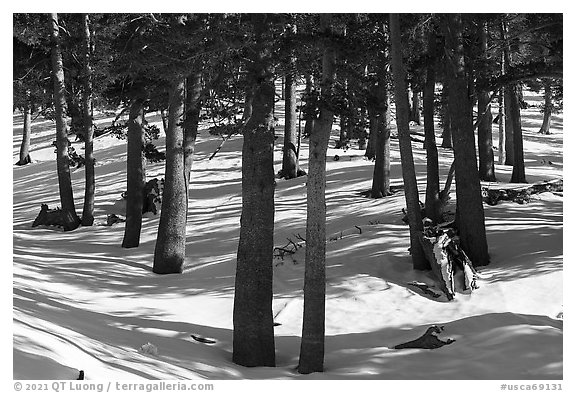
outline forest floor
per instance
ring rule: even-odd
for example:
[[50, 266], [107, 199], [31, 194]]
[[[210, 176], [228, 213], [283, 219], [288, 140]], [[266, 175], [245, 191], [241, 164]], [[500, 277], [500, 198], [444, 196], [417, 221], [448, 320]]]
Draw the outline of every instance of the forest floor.
[[[365, 160], [354, 142], [348, 151], [333, 149], [339, 126], [335, 125], [327, 162], [327, 280], [325, 372], [302, 376], [295, 372], [299, 354], [303, 297], [304, 249], [274, 260], [274, 304], [277, 368], [245, 368], [232, 363], [232, 318], [235, 266], [241, 206], [241, 136], [232, 137], [212, 160], [207, 160], [221, 140], [204, 130], [199, 133], [191, 178], [185, 270], [181, 275], [157, 276], [151, 270], [159, 216], [146, 216], [143, 223], [140, 248], [121, 249], [124, 225], [104, 226], [107, 214], [122, 214], [118, 201], [126, 183], [126, 144], [111, 136], [98, 137], [95, 143], [96, 171], [96, 221], [94, 227], [82, 227], [67, 233], [52, 228], [30, 227], [43, 202], [56, 207], [59, 201], [53, 145], [54, 123], [37, 119], [32, 126], [32, 164], [13, 168], [13, 378], [18, 379], [75, 379], [81, 369], [88, 379], [384, 379], [408, 380], [503, 379], [549, 380], [563, 378], [563, 194], [546, 192], [534, 196], [527, 205], [504, 201], [495, 206], [484, 205], [491, 263], [481, 269], [480, 288], [469, 294], [459, 286], [454, 300], [428, 298], [408, 283], [415, 281], [435, 284], [431, 273], [414, 271], [410, 265], [408, 228], [401, 220], [404, 203], [403, 191], [377, 201], [359, 195], [370, 187], [374, 162]], [[542, 116], [536, 107], [522, 110], [527, 178], [530, 183], [563, 177], [563, 115], [553, 115], [551, 135], [537, 134]], [[306, 232], [306, 177], [276, 181], [275, 246], [282, 247]], [[392, 346], [420, 337], [432, 323], [444, 326], [443, 336], [457, 341], [439, 349], [392, 350]], [[426, 156], [421, 143], [412, 143], [420, 191], [424, 201]], [[80, 214], [84, 191], [84, 169], [71, 172], [77, 209]], [[392, 186], [402, 185], [397, 139], [392, 139]], [[13, 116], [13, 162], [17, 161], [21, 132], [21, 117]], [[452, 160], [452, 150], [438, 148], [442, 183]], [[507, 186], [512, 167], [496, 165], [498, 183], [483, 184], [492, 187]], [[278, 127], [275, 148], [275, 172], [281, 168], [282, 125]], [[148, 179], [163, 176], [163, 163], [148, 164]], [[308, 145], [304, 139], [301, 151], [301, 168], [307, 169]], [[157, 354], [140, 350], [147, 343], [154, 344]], [[216, 341], [212, 344], [196, 341], [191, 335]], [[528, 103], [537, 104], [538, 96], [527, 96]], [[494, 146], [498, 146], [497, 128], [494, 124]], [[154, 142], [163, 150], [164, 136]], [[82, 155], [82, 144], [75, 142], [76, 151]], [[112, 120], [104, 117], [97, 122], [103, 124]]]

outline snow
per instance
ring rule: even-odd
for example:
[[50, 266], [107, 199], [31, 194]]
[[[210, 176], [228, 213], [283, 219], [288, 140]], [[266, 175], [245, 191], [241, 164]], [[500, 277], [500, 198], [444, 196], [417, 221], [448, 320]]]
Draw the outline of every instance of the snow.
[[[204, 130], [199, 133], [190, 188], [185, 273], [160, 277], [150, 272], [159, 216], [150, 215], [143, 220], [140, 248], [121, 249], [124, 223], [103, 227], [107, 214], [118, 213], [116, 202], [125, 188], [126, 142], [107, 135], [96, 139], [96, 225], [65, 233], [51, 228], [30, 228], [42, 204], [59, 205], [52, 140], [55, 125], [39, 119], [33, 124], [32, 165], [13, 167], [13, 379], [75, 379], [83, 369], [87, 379], [108, 380], [157, 379], [257, 379], [504, 380], [563, 380], [563, 197], [552, 193], [539, 194], [527, 205], [505, 202], [485, 208], [491, 264], [480, 269], [479, 289], [470, 293], [457, 284], [455, 300], [426, 298], [411, 282], [434, 284], [432, 273], [413, 271], [408, 253], [409, 233], [401, 219], [404, 197], [402, 192], [378, 201], [358, 195], [370, 187], [373, 163], [364, 159], [354, 143], [349, 151], [329, 149], [327, 164], [327, 226], [330, 240], [327, 245], [326, 372], [303, 376], [294, 371], [299, 355], [303, 299], [304, 249], [274, 260], [274, 305], [277, 360], [276, 368], [244, 368], [231, 362], [235, 263], [241, 204], [241, 136], [232, 137], [212, 161], [207, 159], [221, 141]], [[563, 177], [563, 115], [553, 116], [551, 136], [538, 135], [541, 117], [536, 107], [523, 110], [527, 179], [532, 182]], [[306, 177], [276, 182], [275, 246], [281, 246], [305, 233], [306, 207]], [[440, 337], [456, 339], [453, 344], [434, 350], [415, 349], [395, 350], [391, 347], [418, 337], [433, 323], [445, 327]], [[413, 143], [421, 200], [425, 189], [425, 154], [420, 143]], [[83, 168], [71, 173], [77, 210], [81, 211], [84, 183]], [[402, 184], [397, 140], [392, 141], [392, 185]], [[12, 159], [17, 162], [21, 131], [21, 118], [14, 116]], [[452, 161], [452, 151], [439, 148], [442, 182]], [[512, 168], [496, 165], [499, 182], [492, 187], [506, 186]], [[148, 166], [148, 179], [163, 176], [163, 163]], [[275, 145], [275, 172], [281, 168], [281, 137]], [[301, 166], [307, 170], [307, 140], [303, 141]], [[213, 344], [195, 340], [192, 335], [217, 341]], [[77, 153], [82, 154], [81, 143], [74, 143]], [[163, 150], [164, 137], [155, 142]]]

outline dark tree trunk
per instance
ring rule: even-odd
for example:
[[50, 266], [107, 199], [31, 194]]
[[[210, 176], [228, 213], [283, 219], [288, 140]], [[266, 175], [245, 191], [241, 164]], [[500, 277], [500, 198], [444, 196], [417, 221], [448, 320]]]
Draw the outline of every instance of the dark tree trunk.
[[456, 183], [457, 220], [462, 247], [476, 267], [489, 264], [489, 259], [486, 235], [480, 183], [477, 165], [472, 118], [469, 109], [469, 101], [466, 75], [465, 70], [461, 14], [447, 14], [445, 18], [446, 40], [446, 50], [450, 55], [447, 59], [451, 75], [449, 103], [451, 122], [453, 129], [453, 135]]
[[272, 286], [273, 274], [274, 191], [275, 185], [273, 162], [274, 131], [273, 126], [273, 110], [275, 94], [273, 68], [268, 43], [264, 37], [270, 23], [266, 14], [253, 14], [252, 19], [256, 42], [248, 72], [248, 84], [254, 88], [252, 115], [245, 127], [242, 154], [242, 207], [240, 237], [238, 246], [233, 317], [233, 362], [243, 366], [275, 366], [275, 351], [272, 308], [273, 290]]
[[388, 53], [378, 59], [377, 78], [376, 83], [372, 84], [368, 102], [368, 109], [371, 128], [370, 133], [376, 135], [374, 148], [375, 160], [371, 193], [371, 198], [382, 198], [391, 195], [390, 188], [390, 113], [386, 66], [389, 62]]
[[[515, 162], [514, 149], [514, 130], [512, 118], [513, 117], [512, 110], [512, 100], [515, 99], [511, 94], [511, 90], [508, 88], [504, 88], [504, 101], [505, 123], [505, 165], [513, 166]], [[502, 19], [500, 26], [500, 30], [501, 40], [504, 42], [502, 54], [502, 75], [510, 69], [510, 52], [507, 35], [507, 27], [506, 22]]]
[[131, 248], [138, 247], [140, 239], [142, 219], [143, 201], [143, 190], [146, 180], [146, 173], [145, 169], [146, 161], [144, 155], [144, 131], [143, 126], [144, 116], [143, 101], [138, 98], [131, 102], [128, 124], [127, 155], [127, 181], [126, 204], [126, 220], [124, 236], [122, 244], [122, 248]]
[[195, 71], [186, 80], [186, 94], [185, 111], [183, 127], [184, 137], [184, 159], [185, 181], [186, 201], [188, 204], [188, 196], [190, 180], [190, 176], [193, 163], [193, 158], [194, 154], [200, 116], [201, 106], [202, 80], [202, 71]]
[[91, 37], [89, 25], [89, 18], [88, 14], [82, 14], [83, 30], [83, 45], [84, 53], [83, 76], [83, 96], [82, 104], [85, 147], [85, 189], [84, 202], [81, 222], [83, 226], [91, 226], [94, 221], [95, 176], [95, 165], [93, 151], [93, 134], [94, 136], [92, 113], [92, 73], [90, 57], [91, 57]]
[[154, 252], [153, 272], [159, 274], [182, 273], [185, 256], [187, 209], [187, 174], [185, 170], [184, 133], [182, 122], [184, 117], [185, 95], [185, 78], [181, 77], [175, 83], [170, 92], [168, 115], [168, 130], [166, 136], [166, 154], [165, 181], [162, 199], [162, 206], [158, 229], [157, 239]]
[[436, 33], [433, 29], [428, 36], [428, 47], [427, 51], [428, 58], [426, 70], [426, 78], [423, 90], [423, 111], [424, 119], [425, 147], [427, 155], [427, 181], [425, 205], [426, 216], [434, 223], [438, 222], [441, 212], [441, 207], [439, 183], [439, 175], [438, 154], [435, 135], [434, 118], [434, 97], [436, 77], [435, 71], [436, 61]]
[[60, 40], [58, 18], [58, 14], [53, 13], [49, 15], [48, 26], [51, 36], [51, 49], [52, 77], [54, 85], [54, 92], [53, 96], [54, 100], [56, 127], [56, 141], [57, 169], [60, 198], [64, 223], [64, 230], [68, 231], [76, 229], [80, 224], [80, 220], [76, 213], [73, 194], [69, 164], [68, 148], [69, 142], [67, 135], [67, 127], [64, 113], [64, 109], [66, 105], [65, 96], [64, 73], [60, 44]]
[[365, 150], [367, 147], [367, 142], [366, 138], [367, 134], [366, 131], [368, 120], [367, 108], [363, 105], [360, 109], [359, 117], [358, 138], [358, 150]]
[[[288, 61], [288, 71], [285, 77], [284, 89], [285, 107], [285, 122], [284, 135], [283, 158], [281, 173], [283, 178], [288, 179], [297, 177], [299, 167], [298, 163], [297, 138], [297, 129], [296, 96], [295, 65], [296, 59], [292, 55]], [[295, 31], [290, 32], [295, 34]]]
[[[324, 371], [325, 335], [325, 304], [326, 282], [325, 262], [326, 252], [326, 208], [325, 199], [326, 177], [326, 154], [333, 122], [334, 114], [327, 101], [333, 92], [335, 73], [335, 52], [331, 42], [326, 38], [323, 43], [321, 95], [326, 99], [321, 101], [319, 118], [315, 123], [313, 131], [310, 137], [309, 150], [309, 166], [307, 186], [307, 213], [304, 293], [304, 305], [302, 335], [298, 372], [302, 374]], [[329, 14], [320, 14], [320, 26], [323, 33], [328, 37], [332, 34], [331, 18], [333, 17]]]
[[410, 249], [414, 269], [421, 270], [430, 269], [430, 265], [425, 256], [419, 237], [423, 229], [418, 187], [416, 177], [410, 136], [409, 121], [409, 109], [404, 67], [402, 57], [402, 48], [401, 44], [399, 14], [390, 14], [390, 27], [392, 67], [395, 89], [396, 115], [396, 119], [400, 149], [402, 172], [407, 210], [410, 229]]
[[544, 106], [544, 115], [542, 125], [538, 133], [549, 135], [550, 133], [550, 127], [552, 111], [553, 107], [552, 98], [552, 94], [551, 83], [549, 79], [543, 79], [544, 91], [544, 97], [545, 101]]
[[368, 141], [365, 153], [365, 157], [370, 160], [374, 160], [376, 156], [376, 148], [378, 135], [378, 131], [377, 114], [371, 110], [369, 110], [369, 132]]
[[498, 162], [502, 166], [505, 162], [505, 143], [504, 120], [504, 97], [503, 88], [500, 88], [498, 95], [498, 137], [499, 135], [498, 149], [499, 153]]
[[514, 159], [513, 169], [510, 183], [526, 183], [524, 156], [523, 145], [523, 140], [520, 107], [520, 93], [519, 91], [520, 87], [516, 85], [509, 85], [505, 87], [510, 98], [510, 108], [511, 116], [510, 121], [512, 124], [514, 145], [513, 143]]
[[512, 108], [512, 100], [514, 99], [513, 95], [510, 95], [511, 93], [509, 88], [504, 88], [504, 100], [505, 124], [504, 122], [505, 136], [504, 140], [505, 148], [505, 165], [513, 166], [515, 161], [514, 152], [514, 131], [512, 117], [513, 119]]
[[375, 150], [375, 162], [373, 174], [373, 179], [371, 193], [371, 198], [382, 198], [391, 195], [390, 188], [390, 120], [388, 103], [388, 99], [383, 103], [386, 105], [386, 109], [382, 110], [375, 119], [377, 136]]
[[[314, 116], [309, 109], [304, 112], [305, 125], [304, 130], [304, 134], [307, 138], [312, 132], [314, 124]], [[314, 87], [313, 79], [311, 74], [306, 74], [305, 77], [306, 84], [305, 91], [306, 96], [311, 93]]]
[[419, 92], [413, 85], [412, 87], [412, 103], [410, 113], [410, 121], [414, 121], [416, 124], [421, 125], [420, 97]]
[[442, 137], [442, 142], [441, 147], [451, 149], [453, 145], [452, 140], [452, 133], [450, 117], [449, 112], [449, 102], [448, 104], [449, 96], [449, 79], [447, 75], [447, 71], [445, 71], [442, 90], [442, 124], [443, 128]]
[[29, 98], [29, 94], [30, 93], [26, 92], [26, 100], [24, 104], [23, 111], [23, 131], [22, 140], [20, 148], [19, 159], [16, 165], [25, 165], [31, 163], [31, 158], [29, 153], [31, 137], [31, 124], [32, 120], [31, 115], [31, 104]]
[[352, 126], [351, 125], [353, 119], [350, 117], [345, 115], [341, 115], [340, 118], [340, 126], [339, 139], [336, 147], [343, 147], [347, 144]]
[[[482, 89], [478, 89], [478, 114], [479, 118], [478, 129], [478, 144], [479, 166], [479, 175], [481, 180], [491, 182], [496, 181], [494, 162], [493, 144], [492, 135], [492, 117], [490, 99], [490, 93]], [[479, 28], [481, 58], [487, 60], [487, 24], [485, 21]]]

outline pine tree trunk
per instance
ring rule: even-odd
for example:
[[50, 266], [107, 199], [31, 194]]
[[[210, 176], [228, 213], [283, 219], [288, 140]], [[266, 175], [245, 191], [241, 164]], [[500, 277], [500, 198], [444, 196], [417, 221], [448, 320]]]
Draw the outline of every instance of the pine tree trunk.
[[436, 64], [436, 33], [433, 29], [428, 36], [428, 47], [427, 52], [428, 58], [426, 70], [426, 78], [423, 90], [423, 110], [424, 120], [425, 146], [427, 157], [427, 181], [425, 205], [425, 209], [426, 217], [430, 219], [433, 223], [437, 223], [440, 217], [441, 211], [439, 176], [438, 153], [436, 142], [434, 122], [434, 97], [436, 78], [435, 68]]
[[142, 219], [143, 201], [143, 191], [146, 180], [144, 149], [144, 137], [143, 120], [144, 116], [143, 101], [137, 98], [132, 101], [130, 108], [128, 123], [127, 154], [127, 181], [126, 204], [126, 220], [124, 236], [122, 244], [122, 248], [131, 248], [138, 247], [140, 239]]
[[413, 85], [412, 87], [412, 102], [410, 114], [410, 121], [414, 121], [417, 125], [421, 125], [420, 97], [419, 92]]
[[504, 103], [505, 121], [504, 125], [505, 133], [505, 165], [513, 166], [515, 161], [514, 156], [514, 131], [512, 119], [513, 118], [512, 109], [511, 111], [512, 106], [513, 96], [512, 96], [509, 88], [504, 88]]
[[544, 79], [543, 82], [545, 94], [544, 95], [545, 100], [544, 109], [544, 115], [542, 125], [539, 131], [539, 133], [547, 135], [551, 134], [550, 133], [550, 127], [552, 111], [553, 107], [552, 98], [552, 94], [551, 83], [549, 79]]
[[[312, 132], [314, 124], [314, 115], [308, 110], [304, 112], [305, 123], [304, 132], [304, 136], [309, 136]], [[306, 84], [305, 91], [306, 96], [311, 93], [313, 89], [314, 85], [313, 79], [311, 74], [306, 74], [305, 77]]]
[[82, 77], [83, 81], [83, 94], [82, 98], [83, 124], [84, 128], [83, 132], [85, 140], [85, 189], [84, 202], [82, 216], [82, 226], [91, 226], [94, 220], [95, 176], [95, 165], [93, 151], [93, 122], [91, 110], [92, 110], [92, 71], [90, 61], [90, 56], [91, 48], [90, 39], [89, 18], [88, 14], [82, 14], [83, 30], [83, 42], [84, 56], [83, 73]]
[[[515, 161], [514, 152], [514, 131], [512, 119], [513, 116], [512, 111], [512, 102], [514, 98], [511, 94], [511, 90], [507, 88], [504, 88], [504, 99], [505, 125], [504, 123], [505, 131], [505, 165], [513, 166]], [[500, 31], [501, 39], [504, 43], [501, 57], [502, 61], [501, 69], [502, 75], [510, 69], [510, 51], [507, 39], [507, 27], [506, 23], [503, 19], [500, 24]]]
[[370, 118], [371, 129], [370, 133], [376, 135], [374, 148], [375, 160], [371, 193], [371, 198], [382, 198], [391, 195], [390, 188], [390, 136], [391, 132], [390, 121], [390, 110], [386, 67], [389, 62], [389, 57], [387, 53], [378, 59], [377, 80], [375, 84], [371, 86], [370, 98], [368, 101], [368, 110]]
[[273, 68], [267, 42], [264, 37], [270, 22], [267, 14], [252, 14], [252, 20], [256, 41], [248, 71], [248, 86], [253, 86], [252, 115], [245, 127], [242, 154], [242, 206], [240, 235], [237, 256], [233, 318], [233, 363], [248, 367], [267, 366], [275, 366], [275, 351], [272, 308], [273, 290], [273, 264], [274, 200], [275, 178], [273, 163], [273, 145], [274, 141], [273, 114], [275, 94]]
[[336, 146], [338, 148], [344, 147], [346, 145], [349, 138], [351, 127], [352, 118], [348, 116], [344, 115], [340, 115], [340, 125], [339, 138], [337, 143]]
[[186, 80], [186, 97], [184, 121], [183, 125], [184, 131], [184, 154], [185, 178], [186, 182], [185, 186], [185, 190], [187, 194], [186, 201], [188, 204], [188, 197], [191, 171], [192, 169], [194, 154], [200, 116], [201, 106], [202, 80], [202, 71], [195, 71]]
[[185, 169], [184, 134], [182, 122], [184, 116], [185, 96], [185, 78], [181, 77], [175, 83], [170, 92], [168, 115], [168, 130], [166, 136], [166, 156], [165, 179], [162, 201], [162, 206], [154, 255], [153, 272], [159, 274], [182, 273], [185, 256], [187, 209], [187, 174]]
[[481, 266], [489, 263], [484, 214], [480, 183], [477, 165], [472, 118], [469, 109], [469, 102], [462, 35], [461, 14], [447, 14], [445, 18], [446, 40], [446, 51], [450, 54], [447, 58], [451, 78], [449, 102], [450, 113], [453, 135], [456, 184], [457, 219], [462, 248], [467, 254], [475, 266]]
[[479, 175], [481, 180], [493, 182], [496, 181], [494, 162], [494, 158], [492, 134], [492, 119], [490, 99], [490, 94], [485, 91], [480, 91], [478, 94], [478, 111], [481, 119], [478, 125], [478, 143], [479, 165]]
[[80, 224], [80, 220], [76, 213], [73, 194], [69, 164], [68, 148], [69, 142], [67, 135], [67, 127], [64, 112], [66, 104], [65, 97], [64, 72], [60, 44], [60, 40], [58, 18], [58, 14], [53, 13], [49, 16], [48, 25], [51, 36], [51, 49], [52, 77], [54, 85], [54, 102], [56, 126], [57, 173], [58, 175], [59, 191], [64, 223], [64, 230], [68, 231], [76, 229]]
[[423, 270], [430, 269], [430, 265], [426, 259], [419, 237], [423, 229], [418, 187], [416, 179], [410, 135], [409, 122], [409, 110], [407, 90], [405, 82], [405, 72], [402, 57], [402, 49], [400, 35], [399, 14], [390, 14], [390, 26], [392, 69], [394, 80], [395, 89], [396, 119], [400, 149], [402, 172], [407, 210], [410, 229], [410, 251], [412, 256], [413, 268], [419, 270]]
[[[304, 305], [302, 335], [298, 372], [302, 374], [324, 371], [325, 335], [325, 304], [326, 282], [325, 262], [326, 254], [326, 206], [325, 199], [326, 177], [326, 154], [330, 137], [334, 116], [333, 110], [329, 107], [328, 102], [321, 99], [319, 118], [315, 122], [313, 131], [310, 136], [309, 149], [309, 165], [307, 185], [307, 213], [305, 267], [304, 288]], [[328, 101], [333, 93], [335, 73], [335, 51], [328, 37], [324, 38], [323, 46], [321, 96]], [[320, 28], [326, 37], [332, 35], [331, 14], [320, 14]]]
[[446, 148], [453, 148], [452, 137], [452, 132], [449, 111], [449, 106], [448, 102], [449, 98], [449, 80], [447, 75], [447, 71], [444, 71], [445, 75], [444, 76], [442, 91], [442, 123], [443, 127], [442, 138], [442, 142], [441, 147]]
[[367, 147], [367, 141], [366, 137], [367, 135], [366, 131], [366, 127], [368, 120], [367, 108], [363, 105], [360, 109], [359, 118], [358, 139], [358, 150], [365, 150]]
[[291, 57], [288, 62], [288, 66], [289, 70], [285, 76], [284, 90], [285, 104], [285, 124], [284, 133], [283, 162], [281, 172], [282, 178], [289, 179], [297, 177], [298, 170], [297, 139], [297, 131], [296, 127], [297, 123], [296, 102], [296, 83], [294, 74], [295, 70], [295, 58]]
[[[481, 180], [491, 182], [496, 181], [494, 162], [494, 158], [492, 132], [492, 115], [491, 110], [490, 95], [488, 91], [479, 88], [477, 89], [478, 101], [478, 115], [480, 119], [478, 126], [478, 144], [479, 166], [479, 175]], [[480, 55], [483, 60], [487, 60], [487, 42], [488, 36], [487, 27], [487, 23], [483, 22], [478, 31], [480, 38]]]
[[29, 98], [29, 94], [30, 93], [26, 92], [26, 100], [24, 104], [23, 111], [23, 131], [22, 140], [20, 148], [19, 159], [16, 165], [25, 165], [31, 163], [31, 158], [29, 153], [31, 137], [31, 124], [32, 120], [31, 115], [31, 104]]
[[370, 160], [374, 160], [376, 156], [376, 148], [378, 135], [378, 131], [377, 114], [369, 109], [368, 117], [369, 115], [369, 132], [368, 141], [365, 153], [365, 157]]
[[524, 156], [523, 145], [523, 140], [519, 96], [520, 98], [519, 86], [515, 85], [508, 85], [506, 89], [510, 98], [510, 103], [511, 121], [513, 130], [514, 148], [514, 162], [512, 174], [510, 182], [513, 183], [526, 183]]
[[376, 124], [377, 136], [375, 150], [375, 162], [373, 174], [373, 179], [371, 193], [371, 198], [382, 198], [391, 195], [390, 188], [390, 119], [388, 107], [380, 113], [376, 120]]
[[498, 137], [499, 135], [498, 149], [499, 153], [498, 162], [500, 165], [504, 165], [505, 161], [505, 143], [504, 120], [504, 97], [503, 88], [500, 88], [498, 95]]

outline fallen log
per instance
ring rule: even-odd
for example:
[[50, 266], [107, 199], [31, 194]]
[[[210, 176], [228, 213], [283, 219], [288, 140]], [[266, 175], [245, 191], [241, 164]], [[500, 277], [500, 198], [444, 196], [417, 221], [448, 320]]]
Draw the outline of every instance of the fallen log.
[[441, 340], [438, 336], [443, 330], [444, 328], [440, 326], [434, 325], [427, 329], [425, 333], [420, 337], [416, 339], [405, 343], [399, 344], [393, 347], [395, 349], [406, 349], [410, 348], [429, 349], [436, 349], [450, 344], [456, 341], [453, 339], [449, 338], [445, 341]]
[[491, 189], [488, 187], [482, 187], [482, 198], [485, 203], [491, 206], [497, 205], [501, 201], [509, 201], [521, 204], [530, 203], [532, 195], [539, 194], [545, 192], [552, 192], [554, 193], [563, 192], [563, 179], [555, 179], [550, 181], [534, 184], [526, 187], [518, 188], [505, 188]]

